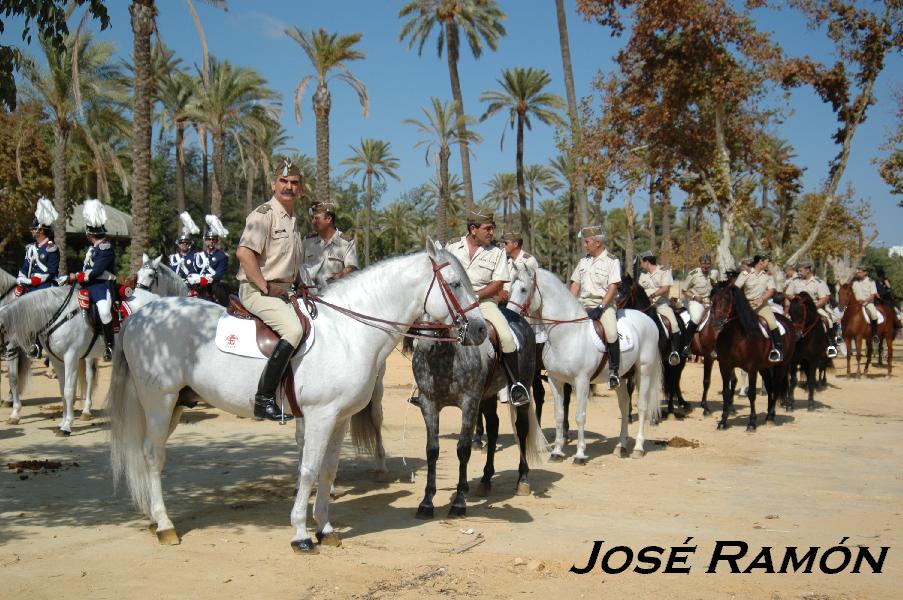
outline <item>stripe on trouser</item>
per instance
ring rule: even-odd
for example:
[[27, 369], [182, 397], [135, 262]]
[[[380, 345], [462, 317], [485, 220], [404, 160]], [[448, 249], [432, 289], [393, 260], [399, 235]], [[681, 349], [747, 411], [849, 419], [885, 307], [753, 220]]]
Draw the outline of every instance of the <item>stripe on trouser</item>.
[[479, 306], [485, 320], [489, 321], [496, 329], [499, 339], [501, 348], [503, 353], [515, 352], [516, 346], [509, 324], [495, 302], [491, 301], [483, 301]]
[[[281, 299], [263, 295], [257, 287], [249, 283], [241, 283], [239, 290], [240, 301], [252, 313], [273, 329], [283, 339], [290, 343], [293, 347], [297, 348], [303, 335], [303, 327], [292, 307]], [[288, 291], [290, 284], [281, 284], [270, 281], [269, 285], [278, 285]]]

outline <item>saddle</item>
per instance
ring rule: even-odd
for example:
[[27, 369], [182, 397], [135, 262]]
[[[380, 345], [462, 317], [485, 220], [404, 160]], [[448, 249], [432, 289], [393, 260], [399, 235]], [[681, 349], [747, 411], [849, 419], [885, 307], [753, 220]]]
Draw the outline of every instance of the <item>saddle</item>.
[[[273, 351], [279, 340], [280, 336], [260, 319], [249, 311], [241, 302], [237, 295], [230, 294], [226, 311], [228, 315], [241, 319], [253, 321], [255, 325], [257, 345], [261, 353], [268, 358], [272, 356]], [[302, 325], [304, 332], [302, 338], [295, 351], [303, 347], [311, 331], [311, 326], [309, 320], [298, 308], [293, 301], [291, 304]]]

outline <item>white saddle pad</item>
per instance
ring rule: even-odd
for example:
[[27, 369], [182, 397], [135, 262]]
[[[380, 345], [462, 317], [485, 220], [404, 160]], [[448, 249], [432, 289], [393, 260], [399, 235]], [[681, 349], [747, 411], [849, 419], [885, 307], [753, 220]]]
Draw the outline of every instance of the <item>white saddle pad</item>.
[[[515, 351], [519, 351], [521, 347], [522, 343], [514, 329], [510, 327], [510, 324], [508, 324], [509, 331], [510, 331], [515, 343]], [[488, 345], [488, 356], [494, 359], [496, 355], [493, 345], [490, 342]], [[539, 343], [538, 338], [535, 343]], [[543, 341], [548, 341], [544, 339]]]
[[[876, 307], [876, 311], [878, 316], [877, 323], [880, 325], [884, 323], [885, 321], [883, 313]], [[867, 322], [870, 322], [870, 318], [866, 309], [864, 305], [862, 308], [863, 315]]]
[[[768, 330], [765, 323], [759, 319], [759, 327], [761, 332], [764, 337], [769, 338]], [[779, 331], [782, 336], [786, 334], [786, 329], [781, 321], [777, 321]]]
[[775, 303], [771, 300], [768, 300], [769, 306], [775, 314], [785, 315], [785, 314], [783, 305]]
[[[633, 333], [622, 322], [624, 315], [624, 310], [617, 310], [617, 326], [619, 338], [619, 345], [622, 353], [633, 349], [636, 343]], [[594, 345], [600, 353], [605, 353], [606, 349], [604, 341], [600, 339], [591, 323], [588, 330]]]
[[[245, 357], [267, 359], [259, 350], [256, 340], [256, 327], [254, 321], [230, 316], [224, 311], [218, 322], [215, 340], [215, 344], [220, 351]], [[295, 357], [304, 355], [314, 343], [315, 333], [314, 323], [306, 309], [303, 303], [299, 303], [300, 310], [308, 319], [311, 325], [310, 333]]]

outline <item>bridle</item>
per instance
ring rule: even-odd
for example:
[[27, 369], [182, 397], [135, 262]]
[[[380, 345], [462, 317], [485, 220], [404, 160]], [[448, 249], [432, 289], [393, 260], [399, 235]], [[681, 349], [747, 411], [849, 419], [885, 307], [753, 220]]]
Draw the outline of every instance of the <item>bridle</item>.
[[[514, 301], [509, 298], [508, 303], [518, 308], [524, 317], [533, 318], [537, 318], [543, 303], [542, 294], [538, 287], [537, 277], [535, 273], [531, 276], [531, 285], [523, 305], [520, 304]], [[534, 315], [530, 315], [530, 308], [535, 294], [539, 294], [539, 304], [534, 312]]]
[[[725, 287], [712, 295], [710, 311], [711, 311], [712, 319], [716, 332], [720, 332], [726, 323], [734, 318], [734, 295], [733, 290], [729, 287]], [[720, 301], [717, 305], [715, 299], [721, 295], [727, 296], [727, 301]], [[721, 304], [727, 303], [727, 311], [725, 312]]]
[[[810, 316], [809, 306], [807, 302], [798, 295], [790, 301], [791, 313], [791, 321], [800, 338], [806, 337], [820, 321], [816, 310], [816, 316], [809, 324]], [[800, 323], [792, 319], [792, 308], [795, 302], [802, 312], [802, 319]]]
[[146, 285], [138, 281], [138, 275], [140, 274], [141, 268], [135, 276], [136, 280], [135, 288], [149, 291], [158, 284], [159, 276], [158, 269], [161, 267], [158, 265], [152, 269], [151, 268], [153, 274], [150, 285]]

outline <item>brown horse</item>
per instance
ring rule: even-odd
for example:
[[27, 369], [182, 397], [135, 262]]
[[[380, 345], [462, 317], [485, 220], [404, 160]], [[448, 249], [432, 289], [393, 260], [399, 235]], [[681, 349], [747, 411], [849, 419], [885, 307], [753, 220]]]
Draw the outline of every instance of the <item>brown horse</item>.
[[714, 352], [717, 335], [712, 318], [708, 309], [703, 317], [703, 323], [701, 328], [697, 330], [692, 339], [690, 347], [693, 354], [703, 357], [703, 390], [701, 404], [703, 410], [703, 414], [707, 416], [711, 413], [707, 401], [707, 395], [711, 380], [711, 374], [713, 365], [715, 358]]
[[[855, 339], [855, 347], [857, 363], [857, 377], [863, 372], [867, 374], [871, 362], [872, 352], [871, 329], [869, 320], [865, 317], [861, 302], [856, 299], [850, 283], [844, 283], [838, 289], [838, 303], [844, 311], [841, 323], [842, 334], [847, 350], [847, 377], [851, 375], [851, 360], [853, 349], [852, 343]], [[877, 335], [886, 344], [887, 352], [888, 376], [892, 376], [893, 364], [893, 340], [895, 333], [895, 320], [896, 316], [892, 308], [876, 302], [875, 307], [884, 316], [884, 322], [878, 326]], [[866, 362], [864, 370], [861, 370], [861, 351], [864, 340], [866, 345]]]
[[730, 282], [717, 285], [712, 294], [712, 317], [717, 335], [715, 347], [723, 382], [723, 411], [717, 429], [727, 429], [727, 420], [733, 402], [732, 377], [735, 368], [745, 369], [749, 374], [748, 397], [750, 404], [750, 415], [746, 431], [753, 432], [756, 428], [756, 412], [755, 407], [757, 374], [761, 371], [764, 384], [768, 394], [768, 405], [765, 422], [773, 422], [775, 418], [775, 406], [778, 397], [785, 398], [789, 391], [789, 366], [795, 347], [796, 336], [790, 321], [781, 315], [775, 315], [776, 319], [784, 325], [783, 343], [784, 359], [778, 363], [772, 363], [767, 359], [772, 343], [759, 329], [758, 318], [740, 289]]

